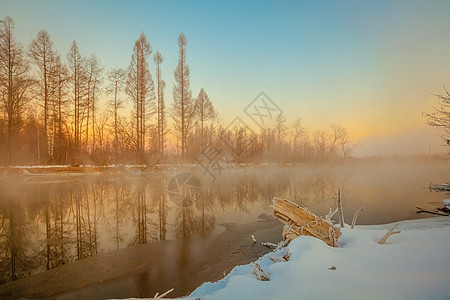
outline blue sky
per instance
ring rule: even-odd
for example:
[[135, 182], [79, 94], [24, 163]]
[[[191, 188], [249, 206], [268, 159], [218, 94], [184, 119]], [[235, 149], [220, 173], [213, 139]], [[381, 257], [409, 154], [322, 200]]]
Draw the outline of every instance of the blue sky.
[[[338, 123], [347, 127], [354, 138], [388, 134], [423, 126], [422, 112], [430, 109], [435, 102], [432, 93], [443, 93], [443, 84], [450, 85], [450, 1], [63, 1], [0, 1], [0, 17], [9, 16], [15, 20], [15, 36], [24, 45], [28, 45], [39, 30], [46, 29], [51, 35], [55, 48], [65, 57], [72, 41], [76, 40], [83, 55], [96, 54], [105, 68], [128, 66], [133, 46], [141, 31], [146, 33], [154, 52], [160, 51], [164, 57], [163, 74], [166, 85], [166, 102], [172, 102], [173, 72], [177, 64], [178, 52], [177, 37], [182, 30], [188, 38], [187, 57], [191, 72], [191, 86], [194, 97], [203, 86], [224, 119], [224, 123], [241, 114], [247, 104], [263, 90], [281, 107], [289, 121], [301, 118], [309, 129], [326, 129], [331, 123]], [[153, 59], [149, 59], [150, 65], [154, 71]]]

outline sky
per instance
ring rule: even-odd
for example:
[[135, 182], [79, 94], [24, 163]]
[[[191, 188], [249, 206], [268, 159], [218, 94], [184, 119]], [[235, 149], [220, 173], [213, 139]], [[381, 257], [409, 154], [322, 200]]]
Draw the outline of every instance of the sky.
[[[117, 66], [125, 69], [129, 64], [134, 43], [144, 30], [154, 52], [160, 51], [164, 58], [162, 69], [163, 78], [166, 82], [166, 101], [169, 106], [172, 101], [173, 74], [178, 58], [177, 36], [183, 31], [188, 40], [187, 59], [191, 72], [191, 87], [193, 96], [197, 96], [201, 88], [205, 89], [226, 125], [236, 117], [245, 117], [243, 110], [262, 91], [279, 106], [290, 124], [300, 117], [305, 127], [312, 131], [318, 129], [327, 130], [333, 122], [348, 128], [352, 141], [364, 143], [386, 137], [385, 142], [395, 142], [394, 136], [409, 135], [416, 130], [416, 142], [404, 150], [420, 152], [430, 148], [441, 150], [437, 131], [425, 130], [423, 112], [429, 112], [437, 104], [435, 94], [444, 93], [444, 85], [450, 86], [450, 1], [171, 1], [72, 1], [66, 0], [14, 1], [0, 0], [0, 18], [11, 16], [15, 23], [15, 38], [27, 47], [40, 29], [49, 31], [56, 50], [65, 57], [73, 40], [77, 41], [81, 54], [87, 56], [95, 53], [106, 70]], [[149, 59], [151, 70], [155, 75], [153, 59]]]

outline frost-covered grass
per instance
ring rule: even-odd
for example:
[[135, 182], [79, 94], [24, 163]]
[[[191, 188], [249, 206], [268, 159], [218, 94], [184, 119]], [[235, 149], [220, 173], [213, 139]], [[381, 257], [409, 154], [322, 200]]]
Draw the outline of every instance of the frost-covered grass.
[[[312, 237], [302, 236], [292, 241], [289, 246], [261, 257], [258, 262], [271, 281], [260, 281], [255, 278], [249, 265], [237, 266], [224, 278], [214, 283], [205, 283], [187, 297], [206, 299], [448, 299], [450, 295], [450, 217], [441, 217], [400, 222], [399, 233], [389, 237], [386, 244], [381, 245], [377, 243], [391, 225], [371, 226], [357, 226], [353, 230], [348, 227], [343, 228], [337, 249], [330, 247], [324, 242]], [[288, 262], [274, 262], [268, 257], [272, 255], [283, 256], [287, 250], [291, 256]], [[335, 270], [328, 269], [334, 266]]]

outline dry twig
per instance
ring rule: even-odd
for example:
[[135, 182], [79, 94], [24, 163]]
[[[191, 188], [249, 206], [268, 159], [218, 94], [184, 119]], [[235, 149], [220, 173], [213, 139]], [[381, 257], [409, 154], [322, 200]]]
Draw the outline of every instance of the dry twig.
[[272, 255], [269, 256], [269, 257], [272, 261], [276, 263], [277, 262], [284, 262], [287, 260], [283, 257]]
[[269, 277], [268, 276], [262, 269], [259, 264], [255, 262], [251, 262], [250, 265], [251, 265], [253, 269], [253, 273], [257, 278], [258, 280], [263, 281], [269, 281]]
[[394, 231], [395, 229], [399, 224], [400, 223], [395, 223], [388, 231], [379, 241], [378, 244], [384, 244], [390, 235], [400, 233], [400, 231]]
[[340, 228], [341, 227], [342, 229], [344, 226], [344, 217], [342, 205], [341, 196], [340, 187], [338, 190], [337, 201], [337, 205], [339, 213]]
[[351, 225], [351, 229], [353, 229], [356, 223], [357, 218], [359, 214], [364, 208], [365, 207], [361, 207], [361, 209], [360, 207], [356, 213], [355, 213], [353, 218], [352, 221]]
[[158, 291], [153, 298], [154, 299], [161, 299], [167, 295], [168, 294], [170, 293], [175, 289], [173, 288], [171, 289], [160, 295], [159, 295]]

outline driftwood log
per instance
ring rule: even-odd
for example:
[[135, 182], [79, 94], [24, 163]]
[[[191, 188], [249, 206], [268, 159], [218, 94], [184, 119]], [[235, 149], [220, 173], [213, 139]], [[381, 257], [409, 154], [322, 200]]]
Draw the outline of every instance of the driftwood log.
[[419, 206], [416, 206], [417, 212], [418, 213], [427, 213], [436, 215], [445, 216], [449, 216], [450, 214], [445, 212], [433, 211], [423, 209]]
[[430, 182], [429, 188], [430, 190], [441, 191], [450, 191], [450, 183], [436, 184], [431, 184]]
[[312, 236], [320, 239], [324, 241], [329, 245], [336, 248], [338, 239], [341, 233], [339, 227], [334, 227], [330, 220], [319, 217], [307, 210], [288, 200], [275, 197], [273, 199], [273, 210], [274, 208], [273, 216], [282, 221], [285, 225], [283, 231], [283, 237], [287, 244], [296, 237], [303, 235]]

